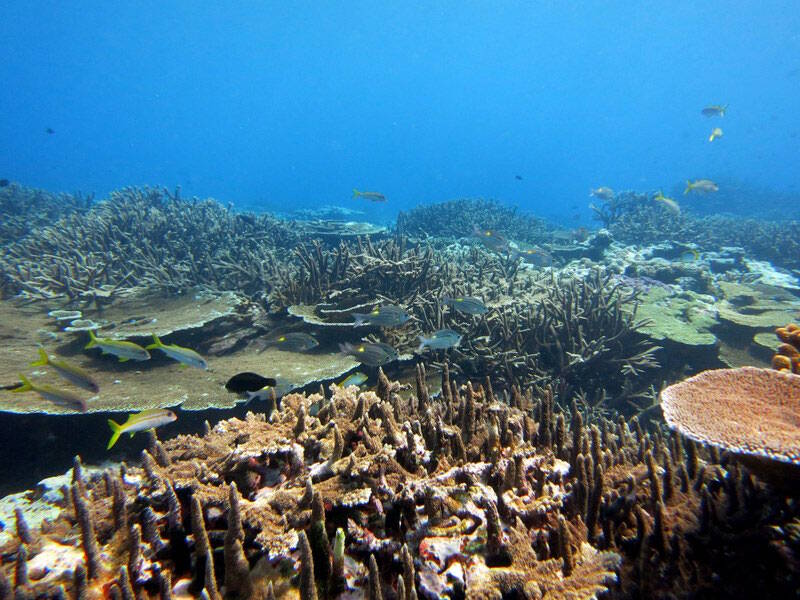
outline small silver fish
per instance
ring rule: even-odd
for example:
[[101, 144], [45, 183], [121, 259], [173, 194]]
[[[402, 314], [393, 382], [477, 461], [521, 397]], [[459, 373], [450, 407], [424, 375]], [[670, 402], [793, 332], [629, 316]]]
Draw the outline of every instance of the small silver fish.
[[282, 335], [268, 342], [266, 347], [275, 347], [281, 350], [296, 352], [304, 352], [312, 349], [318, 346], [319, 342], [312, 336], [306, 333], [300, 332], [291, 332]]
[[410, 317], [405, 310], [398, 306], [389, 304], [381, 306], [368, 313], [352, 313], [354, 320], [353, 326], [356, 327], [367, 325], [385, 327], [394, 327], [399, 326], [408, 321]]
[[389, 344], [381, 343], [372, 343], [366, 342], [355, 345], [346, 342], [339, 345], [340, 351], [353, 357], [362, 363], [371, 366], [380, 366], [397, 359], [398, 355], [397, 351]]
[[488, 310], [483, 301], [478, 298], [472, 297], [451, 297], [447, 296], [443, 298], [443, 303], [462, 313], [476, 315], [485, 314]]
[[540, 248], [534, 247], [528, 247], [524, 248], [521, 248], [512, 254], [513, 259], [522, 258], [526, 263], [541, 267], [550, 267], [553, 263], [553, 256], [548, 252]]
[[461, 334], [451, 329], [441, 329], [432, 333], [430, 337], [419, 335], [420, 344], [417, 349], [417, 353], [422, 353], [426, 347], [435, 350], [449, 349], [458, 346], [462, 338]]
[[595, 197], [608, 201], [613, 199], [615, 194], [611, 188], [607, 187], [599, 187], [591, 190], [589, 195]]

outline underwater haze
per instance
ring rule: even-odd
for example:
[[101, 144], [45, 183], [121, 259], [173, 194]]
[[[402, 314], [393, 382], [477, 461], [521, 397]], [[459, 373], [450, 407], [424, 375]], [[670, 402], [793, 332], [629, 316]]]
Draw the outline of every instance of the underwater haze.
[[[4, 58], [0, 63], [0, 177], [51, 190], [94, 192], [100, 197], [124, 185], [181, 185], [184, 195], [211, 196], [242, 207], [272, 210], [349, 203], [353, 188], [381, 191], [388, 204], [358, 203], [370, 218], [388, 222], [397, 212], [419, 204], [461, 197], [495, 198], [560, 222], [568, 217], [590, 223], [587, 193], [594, 186], [641, 190], [672, 189], [690, 179], [704, 178], [783, 193], [798, 193], [798, 136], [800, 125], [800, 13], [795, 2], [721, 2], [700, 2], [315, 3], [101, 2], [4, 2], [0, 8]], [[723, 119], [705, 119], [699, 111], [708, 104], [730, 105]], [[708, 143], [712, 127], [724, 127], [724, 138]]]

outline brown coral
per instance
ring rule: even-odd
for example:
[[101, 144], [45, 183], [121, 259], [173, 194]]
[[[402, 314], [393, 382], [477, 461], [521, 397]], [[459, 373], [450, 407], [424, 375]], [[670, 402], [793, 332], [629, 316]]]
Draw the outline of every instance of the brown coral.
[[788, 324], [787, 326], [776, 329], [776, 335], [782, 343], [778, 348], [772, 360], [772, 367], [777, 370], [800, 374], [800, 328], [795, 324]]
[[[248, 597], [272, 586], [275, 597], [292, 597], [300, 589], [304, 597], [371, 596], [395, 597], [395, 590], [405, 591], [405, 600], [416, 597], [487, 598], [508, 597], [593, 598], [607, 589], [612, 597], [685, 597], [689, 593], [784, 596], [800, 582], [800, 562], [791, 540], [798, 507], [780, 495], [769, 495], [746, 471], [687, 440], [644, 431], [637, 421], [584, 421], [577, 413], [565, 417], [549, 395], [526, 399], [517, 390], [511, 405], [504, 403], [499, 385], [448, 385], [449, 394], [425, 398], [423, 414], [415, 410], [422, 399], [395, 394], [396, 384], [386, 383], [382, 395], [331, 386], [332, 396], [289, 394], [267, 422], [263, 414], [222, 421], [201, 436], [182, 436], [162, 442], [168, 460], [157, 462], [144, 453], [144, 468], [126, 467], [117, 486], [115, 476], [75, 478], [94, 520], [101, 567], [96, 578], [87, 578], [85, 566], [43, 573], [39, 565], [55, 552], [81, 548], [78, 518], [69, 505], [49, 525], [28, 528], [33, 542], [23, 546], [17, 537], [0, 550], [0, 582], [14, 580], [15, 569], [26, 592], [46, 596], [63, 586], [71, 596], [111, 585], [140, 596], [186, 585], [195, 596], [203, 587], [208, 597]], [[124, 504], [129, 530], [113, 527]], [[753, 567], [745, 573], [729, 560], [738, 555]], [[332, 565], [315, 569], [317, 556], [326, 562], [333, 556]], [[313, 415], [309, 407], [322, 401], [325, 408]], [[127, 565], [127, 583], [118, 565]], [[298, 429], [298, 414], [306, 423]]]

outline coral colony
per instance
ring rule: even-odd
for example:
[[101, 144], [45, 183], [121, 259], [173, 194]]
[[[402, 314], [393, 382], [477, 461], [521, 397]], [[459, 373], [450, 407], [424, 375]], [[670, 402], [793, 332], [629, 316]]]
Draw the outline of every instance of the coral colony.
[[[110, 461], [74, 459], [71, 470], [0, 502], [0, 598], [401, 599], [794, 597], [800, 586], [800, 356], [797, 224], [747, 226], [745, 220], [696, 216], [662, 194], [593, 189], [594, 210], [604, 230], [559, 228], [489, 200], [460, 200], [414, 208], [388, 227], [331, 218], [354, 215], [334, 207], [289, 219], [246, 212], [160, 189], [123, 189], [105, 200], [49, 194], [13, 184], [0, 188], [0, 333], [7, 351], [0, 367], [0, 409], [19, 419], [114, 421], [93, 440], [60, 440], [70, 455], [95, 443]], [[139, 456], [130, 452], [137, 431], [148, 443]], [[194, 433], [175, 434], [175, 426], [195, 419]]]

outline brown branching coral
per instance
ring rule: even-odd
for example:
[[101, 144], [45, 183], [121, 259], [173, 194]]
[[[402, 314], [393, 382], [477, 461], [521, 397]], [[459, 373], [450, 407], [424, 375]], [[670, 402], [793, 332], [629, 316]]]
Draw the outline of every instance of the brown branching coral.
[[655, 355], [658, 348], [636, 330], [641, 325], [635, 318], [637, 291], [628, 291], [613, 283], [610, 275], [597, 270], [587, 277], [577, 278], [551, 276], [536, 283], [539, 291], [531, 295], [531, 304], [511, 304], [489, 315], [466, 334], [464, 342], [453, 354], [468, 375], [489, 374], [498, 379], [523, 386], [552, 384], [559, 390], [563, 402], [577, 393], [584, 408], [606, 410], [612, 402], [618, 409], [629, 409], [636, 406], [643, 394], [643, 373], [658, 366]]
[[549, 230], [545, 222], [532, 216], [518, 213], [515, 208], [507, 207], [494, 200], [474, 199], [461, 199], [425, 206], [418, 206], [407, 212], [399, 212], [397, 223], [397, 231], [402, 234], [412, 236], [465, 237], [472, 235], [473, 226], [486, 229], [503, 231], [511, 239], [533, 243], [538, 243], [549, 238]]
[[269, 293], [285, 269], [278, 269], [278, 255], [298, 239], [289, 227], [266, 215], [237, 214], [212, 200], [185, 200], [160, 188], [127, 188], [113, 193], [108, 200], [96, 204], [88, 211], [69, 213], [53, 224], [37, 229], [25, 238], [6, 247], [0, 259], [0, 289], [5, 296], [20, 293], [33, 298], [61, 298], [101, 303], [140, 288], [174, 292], [205, 284], [220, 290], [233, 289], [255, 296]]
[[30, 188], [13, 183], [0, 188], [0, 242], [0, 246], [23, 238], [37, 228], [52, 224], [65, 215], [75, 212], [83, 212], [90, 208], [94, 200], [93, 195], [85, 196], [78, 194], [53, 194], [44, 190]]
[[[618, 598], [764, 594], [782, 598], [800, 583], [800, 564], [792, 529], [799, 516], [796, 503], [764, 486], [742, 467], [675, 435], [666, 438], [659, 429], [646, 433], [637, 422], [598, 420], [587, 425], [578, 411], [566, 420], [549, 395], [534, 398], [515, 391], [511, 405], [499, 401], [501, 384], [448, 386], [450, 393], [427, 397], [418, 413], [419, 400], [386, 391], [382, 400], [375, 393], [332, 387], [324, 422], [309, 409], [324, 397], [289, 394], [268, 423], [261, 414], [221, 422], [201, 436], [180, 436], [162, 443], [169, 461], [148, 461], [146, 475], [140, 468], [127, 469], [121, 482], [130, 530], [114, 529], [115, 487], [111, 476], [83, 480], [85, 501], [92, 515], [100, 560], [95, 576], [78, 581], [57, 567], [42, 575], [37, 560], [64, 547], [81, 548], [76, 516], [68, 507], [46, 528], [30, 528], [31, 544], [14, 539], [1, 553], [0, 582], [13, 580], [15, 568], [26, 590], [43, 596], [62, 585], [72, 594], [85, 587], [90, 594], [110, 582], [137, 595], [168, 593], [168, 583], [213, 597], [257, 597], [271, 588], [275, 597], [301, 592], [302, 597], [334, 598], [343, 593], [391, 598], [401, 589], [405, 597], [480, 598], [593, 598], [604, 592]], [[153, 513], [160, 550], [140, 534]], [[744, 572], [729, 556], [745, 556], [750, 569]], [[191, 522], [191, 537], [182, 527]], [[297, 428], [298, 414], [306, 421]]]

